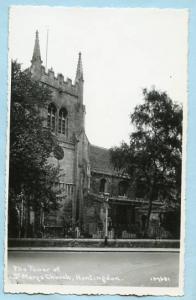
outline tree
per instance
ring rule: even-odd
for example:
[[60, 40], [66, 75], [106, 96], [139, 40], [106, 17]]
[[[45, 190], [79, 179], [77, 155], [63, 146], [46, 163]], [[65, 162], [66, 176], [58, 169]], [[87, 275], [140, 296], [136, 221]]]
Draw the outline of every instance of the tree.
[[130, 141], [129, 145], [123, 142], [120, 147], [115, 147], [111, 149], [111, 160], [114, 166], [119, 172], [123, 172], [129, 175], [132, 186], [136, 191], [142, 188], [144, 195], [149, 202], [145, 228], [145, 235], [147, 234], [152, 207], [153, 202], [158, 198], [162, 200], [166, 206], [180, 207], [181, 181], [181, 169], [182, 147], [182, 109], [181, 105], [173, 103], [166, 93], [153, 90], [148, 91], [143, 89], [144, 103], [135, 107], [134, 111], [130, 117], [135, 130], [130, 135]]
[[[9, 217], [10, 231], [17, 223], [16, 217], [21, 208], [21, 201], [27, 210], [25, 235], [28, 234], [30, 208], [39, 214], [40, 209], [47, 211], [58, 208], [57, 193], [54, 189], [54, 183], [58, 183], [59, 171], [55, 166], [49, 164], [49, 157], [58, 145], [56, 138], [49, 129], [43, 126], [44, 119], [40, 112], [47, 107], [48, 103], [51, 99], [51, 92], [47, 86], [41, 84], [31, 78], [29, 70], [21, 71], [21, 65], [15, 61], [12, 62], [11, 79], [11, 96], [10, 119], [10, 150], [9, 173]], [[16, 218], [12, 218], [13, 214]]]

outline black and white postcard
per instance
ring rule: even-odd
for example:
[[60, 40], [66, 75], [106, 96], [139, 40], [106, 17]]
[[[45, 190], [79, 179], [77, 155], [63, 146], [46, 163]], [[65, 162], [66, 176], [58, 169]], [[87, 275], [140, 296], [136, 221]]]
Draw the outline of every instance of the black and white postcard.
[[18, 293], [104, 294], [137, 295], [183, 295], [184, 244], [185, 232], [185, 163], [186, 152], [188, 21], [187, 9], [47, 7], [43, 6], [11, 6], [9, 13], [9, 81], [8, 94], [7, 195], [5, 266], [5, 292]]

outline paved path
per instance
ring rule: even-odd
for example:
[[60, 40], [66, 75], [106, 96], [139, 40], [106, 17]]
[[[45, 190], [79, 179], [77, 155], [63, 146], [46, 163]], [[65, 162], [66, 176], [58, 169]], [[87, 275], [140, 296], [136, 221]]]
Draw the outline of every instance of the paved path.
[[10, 283], [48, 284], [67, 285], [90, 285], [121, 286], [130, 286], [137, 287], [142, 286], [147, 287], [151, 286], [166, 287], [178, 287], [179, 263], [179, 253], [175, 252], [87, 252], [62, 252], [38, 251], [34, 252], [24, 251], [10, 251], [8, 257], [8, 277]]

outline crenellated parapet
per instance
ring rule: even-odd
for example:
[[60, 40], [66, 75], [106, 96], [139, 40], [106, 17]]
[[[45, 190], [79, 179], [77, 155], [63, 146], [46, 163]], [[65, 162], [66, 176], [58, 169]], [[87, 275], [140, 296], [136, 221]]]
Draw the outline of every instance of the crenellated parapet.
[[74, 83], [71, 82], [73, 81], [69, 78], [68, 77], [65, 81], [63, 74], [57, 74], [56, 76], [52, 68], [48, 70], [42, 65], [42, 64], [39, 41], [39, 35], [37, 30], [36, 32], [35, 43], [34, 48], [33, 55], [32, 57], [30, 70], [34, 79], [39, 80], [44, 83], [56, 89], [61, 93], [66, 93], [70, 94], [75, 97], [79, 98], [79, 102], [83, 102], [83, 70], [82, 66], [81, 53], [79, 53], [79, 55], [76, 73], [76, 77]]
[[65, 82], [65, 80], [63, 74], [59, 73], [56, 75], [52, 68], [50, 69], [46, 72], [46, 70], [44, 66], [41, 66], [41, 76], [40, 80], [46, 84], [58, 90], [59, 90], [60, 93], [67, 93], [72, 95], [76, 97], [78, 97], [78, 96], [80, 92], [79, 88], [79, 84], [77, 81], [74, 85], [70, 78], [67, 78]]

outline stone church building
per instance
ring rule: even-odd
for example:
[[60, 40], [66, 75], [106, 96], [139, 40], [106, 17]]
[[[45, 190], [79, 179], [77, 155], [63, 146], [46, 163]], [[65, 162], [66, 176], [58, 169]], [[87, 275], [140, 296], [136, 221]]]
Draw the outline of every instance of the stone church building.
[[[109, 238], [135, 238], [139, 236], [143, 230], [147, 208], [147, 202], [133, 192], [130, 187], [128, 178], [119, 175], [114, 169], [110, 161], [110, 155], [109, 150], [93, 145], [89, 141], [85, 133], [85, 118], [86, 110], [83, 101], [83, 93], [84, 81], [81, 52], [79, 54], [74, 83], [69, 77], [65, 80], [62, 74], [55, 75], [53, 69], [46, 70], [42, 63], [39, 42], [38, 32], [36, 32], [35, 42], [30, 69], [33, 78], [48, 86], [52, 90], [53, 99], [46, 110], [42, 111], [46, 124], [57, 137], [60, 145], [64, 152], [63, 158], [59, 159], [51, 157], [50, 162], [60, 167], [60, 187], [63, 191], [59, 210], [42, 216], [42, 223], [44, 230], [44, 237], [71, 237], [103, 238], [105, 230], [106, 198], [108, 199], [108, 222]], [[158, 220], [159, 208], [159, 203], [154, 203], [152, 217], [152, 221]]]

